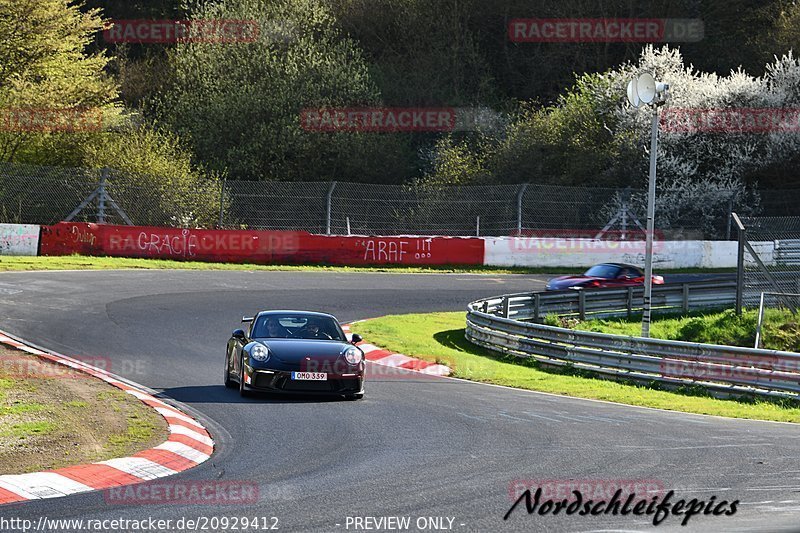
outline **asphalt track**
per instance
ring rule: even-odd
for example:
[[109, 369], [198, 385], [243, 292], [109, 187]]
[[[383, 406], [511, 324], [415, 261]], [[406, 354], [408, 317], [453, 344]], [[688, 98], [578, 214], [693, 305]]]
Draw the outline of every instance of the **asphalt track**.
[[405, 374], [372, 377], [362, 402], [244, 398], [221, 385], [225, 341], [241, 315], [263, 308], [306, 308], [335, 313], [344, 322], [392, 313], [463, 309], [467, 301], [483, 296], [543, 288], [544, 276], [347, 274], [339, 273], [140, 271], [7, 273], [0, 275], [0, 328], [66, 355], [110, 357], [112, 371], [158, 391], [201, 418], [218, 443], [212, 460], [165, 481], [216, 479], [258, 483], [260, 501], [246, 507], [226, 505], [111, 505], [99, 492], [1, 507], [0, 518], [162, 519], [234, 516], [277, 517], [280, 531], [347, 531], [347, 517], [411, 516], [411, 532], [418, 517], [453, 517], [453, 531], [572, 531], [653, 529], [651, 519], [628, 516], [528, 516], [521, 508], [505, 523], [502, 518], [510, 506], [509, 485], [518, 479], [652, 480], [676, 491], [676, 497], [742, 501], [735, 517], [694, 516], [686, 529], [675, 516], [665, 519], [658, 531], [800, 531], [800, 429], [792, 425], [697, 416], [539, 394], [453, 380]]

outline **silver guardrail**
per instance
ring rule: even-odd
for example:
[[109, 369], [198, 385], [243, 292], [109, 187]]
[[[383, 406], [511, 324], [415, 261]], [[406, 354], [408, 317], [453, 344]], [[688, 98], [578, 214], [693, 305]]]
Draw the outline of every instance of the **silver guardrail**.
[[[501, 311], [503, 317], [537, 321], [547, 315], [573, 316], [582, 320], [593, 318], [629, 317], [643, 308], [643, 287], [632, 287], [551, 291], [515, 294], [482, 300], [484, 306], [502, 304]], [[677, 284], [653, 285], [651, 305], [653, 309], [661, 312], [668, 311], [680, 311], [684, 312], [712, 308], [724, 308], [733, 307], [736, 301], [736, 281], [732, 280], [682, 282]]]
[[[606, 376], [646, 383], [656, 381], [669, 386], [701, 386], [721, 396], [756, 394], [797, 399], [800, 388], [800, 353], [624, 336], [575, 330], [541, 324], [534, 321], [548, 314], [568, 315], [580, 313], [579, 304], [570, 299], [577, 298], [583, 302], [583, 315], [588, 316], [623, 316], [631, 311], [627, 299], [622, 306], [617, 289], [599, 289], [583, 294], [568, 295], [560, 293], [543, 293], [513, 294], [479, 300], [468, 304], [466, 336], [469, 341], [493, 351], [524, 358], [532, 358], [543, 364], [587, 370]], [[735, 299], [735, 282], [718, 282], [719, 293], [715, 299], [708, 282], [660, 286], [662, 309], [696, 309], [703, 307], [733, 306]], [[604, 295], [608, 295], [607, 310], [601, 310]], [[676, 292], [680, 293], [680, 301], [676, 300]]]

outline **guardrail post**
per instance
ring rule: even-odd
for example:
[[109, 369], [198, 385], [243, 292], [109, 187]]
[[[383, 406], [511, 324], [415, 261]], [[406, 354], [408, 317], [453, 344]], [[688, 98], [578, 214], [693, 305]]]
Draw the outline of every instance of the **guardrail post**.
[[627, 316], [629, 319], [632, 315], [633, 303], [633, 287], [628, 287], [627, 290]]
[[540, 299], [540, 295], [539, 293], [535, 293], [533, 294], [534, 306], [534, 320], [537, 321], [540, 319], [540, 306], [541, 304]]
[[683, 295], [682, 308], [684, 312], [688, 312], [689, 310], [689, 285], [685, 283], [683, 285]]
[[584, 290], [579, 290], [578, 293], [579, 315], [580, 320], [585, 320], [586, 312], [585, 314], [586, 299], [586, 295]]
[[505, 319], [510, 317], [510, 298], [507, 296], [503, 296], [502, 305], [502, 315]]

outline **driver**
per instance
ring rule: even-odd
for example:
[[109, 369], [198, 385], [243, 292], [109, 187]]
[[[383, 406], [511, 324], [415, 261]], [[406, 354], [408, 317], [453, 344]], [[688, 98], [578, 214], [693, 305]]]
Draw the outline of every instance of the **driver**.
[[299, 332], [304, 338], [315, 339], [331, 339], [331, 336], [322, 330], [320, 322], [316, 319], [310, 318], [307, 322]]

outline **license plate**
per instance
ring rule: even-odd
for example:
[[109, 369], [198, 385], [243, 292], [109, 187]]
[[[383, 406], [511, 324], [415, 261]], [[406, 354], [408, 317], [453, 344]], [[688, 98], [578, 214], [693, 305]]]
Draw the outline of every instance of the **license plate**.
[[292, 380], [299, 380], [322, 381], [327, 381], [327, 373], [313, 372], [292, 372], [291, 377]]

